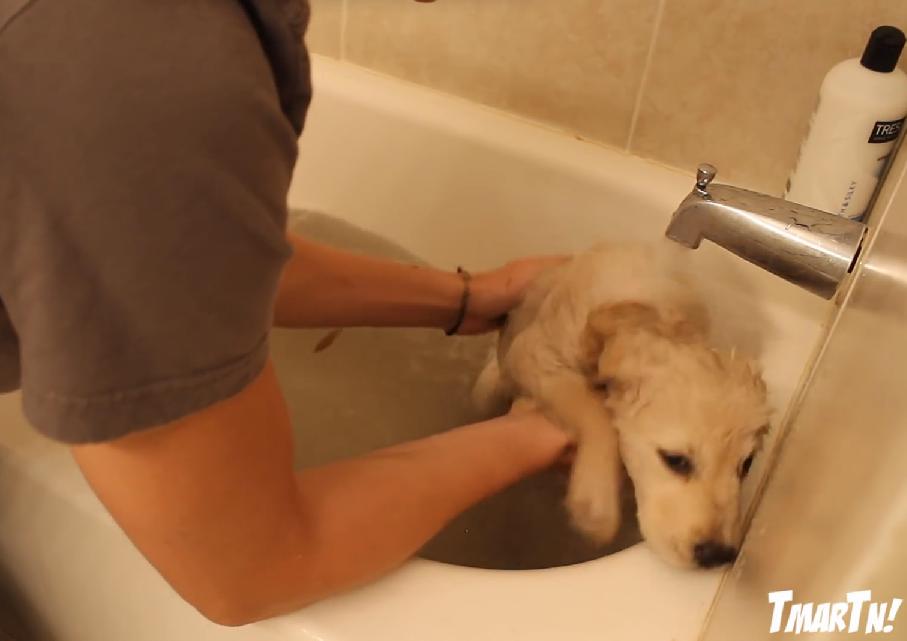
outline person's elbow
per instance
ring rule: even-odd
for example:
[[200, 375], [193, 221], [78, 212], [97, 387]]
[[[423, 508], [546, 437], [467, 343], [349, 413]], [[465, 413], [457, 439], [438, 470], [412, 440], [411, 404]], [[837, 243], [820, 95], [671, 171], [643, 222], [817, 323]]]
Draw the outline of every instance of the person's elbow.
[[227, 627], [239, 627], [262, 621], [298, 610], [318, 600], [318, 595], [297, 592], [289, 600], [263, 599], [259, 590], [242, 588], [233, 588], [215, 589], [209, 594], [186, 599], [199, 613], [212, 623]]
[[215, 624], [228, 627], [240, 627], [297, 611], [327, 596], [326, 591], [318, 588], [327, 583], [324, 571], [316, 571], [321, 565], [318, 557], [312, 558], [297, 549], [291, 554], [266, 555], [268, 559], [257, 555], [241, 565], [244, 569], [224, 573], [221, 568], [196, 566], [191, 574], [182, 576], [183, 582], [171, 582], [182, 597], [204, 617]]
[[214, 624], [227, 627], [239, 627], [265, 620], [272, 616], [261, 606], [233, 596], [224, 595], [219, 598], [212, 598], [190, 602], [201, 615]]

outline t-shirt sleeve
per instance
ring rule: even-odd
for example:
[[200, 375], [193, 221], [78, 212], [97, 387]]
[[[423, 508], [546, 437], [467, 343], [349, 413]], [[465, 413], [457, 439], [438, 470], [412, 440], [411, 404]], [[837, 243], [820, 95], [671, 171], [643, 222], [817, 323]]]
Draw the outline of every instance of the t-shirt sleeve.
[[286, 195], [296, 153], [295, 131], [281, 110], [271, 71], [239, 2], [168, 3], [104, 0], [90, 3], [36, 2], [0, 35], [0, 130], [5, 160], [0, 160], [0, 294], [19, 341], [24, 412], [32, 424], [47, 436], [70, 443], [102, 441], [181, 418], [240, 391], [259, 373], [267, 358], [268, 336], [279, 274], [291, 251], [285, 239]]

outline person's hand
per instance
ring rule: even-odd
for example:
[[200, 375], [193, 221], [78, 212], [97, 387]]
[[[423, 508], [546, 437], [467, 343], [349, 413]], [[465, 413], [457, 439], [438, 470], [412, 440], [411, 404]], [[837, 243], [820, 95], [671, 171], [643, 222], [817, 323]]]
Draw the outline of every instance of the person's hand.
[[537, 402], [526, 397], [520, 397], [515, 399], [507, 415], [530, 420], [535, 424], [536, 428], [547, 429], [554, 429], [561, 433], [566, 440], [564, 448], [554, 465], [570, 469], [575, 459], [576, 445], [575, 439], [545, 416]]
[[544, 256], [517, 260], [491, 271], [475, 274], [471, 281], [471, 293], [466, 316], [457, 334], [476, 334], [491, 331], [500, 327], [509, 312], [521, 302], [527, 288], [543, 271], [563, 263], [569, 258], [565, 256]]

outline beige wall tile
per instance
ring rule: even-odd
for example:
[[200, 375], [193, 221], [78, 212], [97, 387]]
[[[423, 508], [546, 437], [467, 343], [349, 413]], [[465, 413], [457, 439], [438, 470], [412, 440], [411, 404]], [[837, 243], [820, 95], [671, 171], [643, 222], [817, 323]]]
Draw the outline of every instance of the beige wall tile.
[[881, 24], [893, 24], [907, 30], [907, 0], [667, 0], [642, 100], [630, 151], [690, 170], [700, 161], [710, 161], [719, 168], [720, 178], [780, 195], [795, 161], [824, 73], [840, 60], [859, 55], [872, 28]]
[[310, 51], [338, 59], [341, 55], [342, 9], [344, 0], [309, 0], [311, 8], [311, 17], [305, 40]]
[[555, 124], [577, 134], [621, 147], [625, 146], [653, 28], [659, 0], [440, 0], [431, 4], [404, 0], [349, 0], [346, 33], [347, 58], [353, 62], [496, 107]]

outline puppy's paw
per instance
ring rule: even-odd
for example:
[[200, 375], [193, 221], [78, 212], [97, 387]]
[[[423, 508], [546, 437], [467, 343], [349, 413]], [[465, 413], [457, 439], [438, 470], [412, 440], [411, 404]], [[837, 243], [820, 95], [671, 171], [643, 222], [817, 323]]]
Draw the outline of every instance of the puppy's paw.
[[574, 473], [569, 484], [566, 501], [567, 508], [574, 526], [589, 539], [599, 544], [606, 544], [612, 541], [618, 533], [621, 523], [621, 509], [619, 495], [612, 483], [598, 475], [585, 475], [574, 466]]

